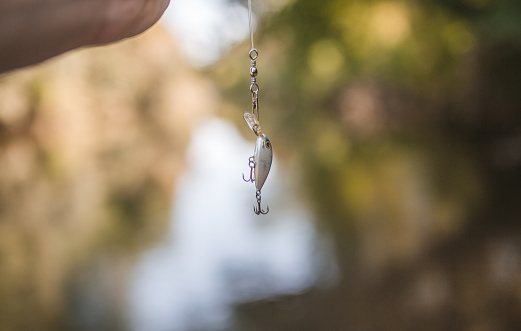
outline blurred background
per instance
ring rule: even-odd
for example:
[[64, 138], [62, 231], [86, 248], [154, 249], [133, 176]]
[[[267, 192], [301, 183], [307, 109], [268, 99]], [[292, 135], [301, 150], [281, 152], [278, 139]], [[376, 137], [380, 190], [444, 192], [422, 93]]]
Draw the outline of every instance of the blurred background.
[[251, 107], [248, 14], [245, 0], [174, 0], [159, 24], [141, 36], [110, 46], [73, 51], [40, 65], [0, 75], [0, 330], [521, 330], [521, 2], [514, 0], [371, 0], [253, 0], [253, 12], [262, 128], [274, 145], [274, 163], [262, 193], [263, 206], [270, 205], [269, 215], [254, 216], [255, 187], [243, 181], [256, 139], [241, 117]]

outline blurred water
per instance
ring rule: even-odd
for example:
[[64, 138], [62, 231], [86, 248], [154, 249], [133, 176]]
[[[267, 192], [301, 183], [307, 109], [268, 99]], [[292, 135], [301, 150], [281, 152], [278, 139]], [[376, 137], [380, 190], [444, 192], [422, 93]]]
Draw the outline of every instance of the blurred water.
[[298, 199], [298, 195], [292, 186], [290, 173], [277, 164], [275, 141], [274, 146], [275, 155], [273, 167], [263, 190], [263, 205], [270, 204], [270, 214], [263, 216], [254, 215], [252, 208], [255, 198], [255, 190], [253, 185], [242, 180], [241, 173], [248, 171], [248, 158], [253, 152], [253, 138], [247, 142], [232, 124], [218, 119], [210, 119], [195, 130], [187, 155], [188, 167], [182, 179], [178, 182], [174, 199], [170, 231], [165, 241], [142, 256], [133, 273], [129, 299], [129, 322], [132, 330], [160, 330], [223, 329], [233, 323], [233, 308], [235, 304], [264, 299], [276, 296], [301, 292], [312, 286], [335, 278], [335, 265], [325, 237], [317, 233], [312, 215]]

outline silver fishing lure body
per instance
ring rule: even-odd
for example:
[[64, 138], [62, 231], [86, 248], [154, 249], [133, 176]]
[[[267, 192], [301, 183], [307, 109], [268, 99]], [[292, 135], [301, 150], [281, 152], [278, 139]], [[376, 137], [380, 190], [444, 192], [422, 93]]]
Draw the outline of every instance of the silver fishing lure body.
[[260, 134], [257, 138], [256, 144], [253, 157], [254, 161], [254, 179], [256, 190], [260, 191], [265, 182], [270, 170], [272, 162], [273, 156], [273, 152], [270, 140], [268, 138], [264, 133], [260, 133]]
[[267, 136], [261, 130], [257, 117], [251, 112], [244, 112], [244, 118], [247, 124], [256, 135], [257, 139], [254, 151], [254, 155], [250, 158], [250, 179], [242, 178], [246, 181], [255, 183], [258, 207], [254, 208], [255, 214], [266, 214], [269, 210], [269, 206], [265, 212], [260, 208], [261, 198], [261, 190], [267, 178], [272, 165], [273, 155], [273, 151], [271, 143]]

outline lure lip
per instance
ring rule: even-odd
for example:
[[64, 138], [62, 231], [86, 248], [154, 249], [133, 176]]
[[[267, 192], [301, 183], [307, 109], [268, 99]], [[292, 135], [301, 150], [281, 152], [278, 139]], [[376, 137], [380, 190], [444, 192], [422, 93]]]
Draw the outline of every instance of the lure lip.
[[263, 134], [261, 130], [260, 124], [256, 116], [252, 112], [246, 111], [243, 116], [246, 122], [252, 131], [259, 137]]

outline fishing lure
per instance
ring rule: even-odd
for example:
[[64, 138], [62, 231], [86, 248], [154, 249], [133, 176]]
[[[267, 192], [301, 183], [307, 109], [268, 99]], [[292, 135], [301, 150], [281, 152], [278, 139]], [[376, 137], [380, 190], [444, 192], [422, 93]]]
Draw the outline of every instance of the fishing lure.
[[257, 118], [252, 112], [244, 112], [244, 118], [246, 122], [252, 130], [257, 135], [257, 139], [253, 156], [249, 158], [250, 174], [250, 179], [245, 179], [243, 173], [243, 179], [247, 182], [255, 182], [256, 196], [258, 207], [253, 210], [257, 215], [262, 214], [267, 214], [269, 211], [269, 205], [266, 211], [261, 210], [261, 190], [266, 180], [270, 170], [273, 158], [273, 152], [270, 140], [261, 130], [261, 128]]
[[248, 1], [251, 48], [249, 55], [251, 62], [250, 72], [251, 80], [250, 91], [252, 95], [252, 112], [244, 112], [244, 118], [247, 124], [257, 137], [254, 153], [249, 159], [250, 172], [250, 176], [247, 180], [243, 175], [243, 181], [255, 183], [257, 204], [257, 208], [253, 207], [256, 215], [265, 214], [269, 213], [269, 205], [265, 211], [261, 209], [261, 190], [266, 180], [270, 170], [273, 158], [273, 152], [271, 143], [266, 134], [261, 131], [259, 120], [259, 108], [258, 97], [259, 87], [256, 81], [258, 71], [256, 67], [256, 60], [259, 54], [253, 44], [253, 36], [251, 12], [251, 0]]

